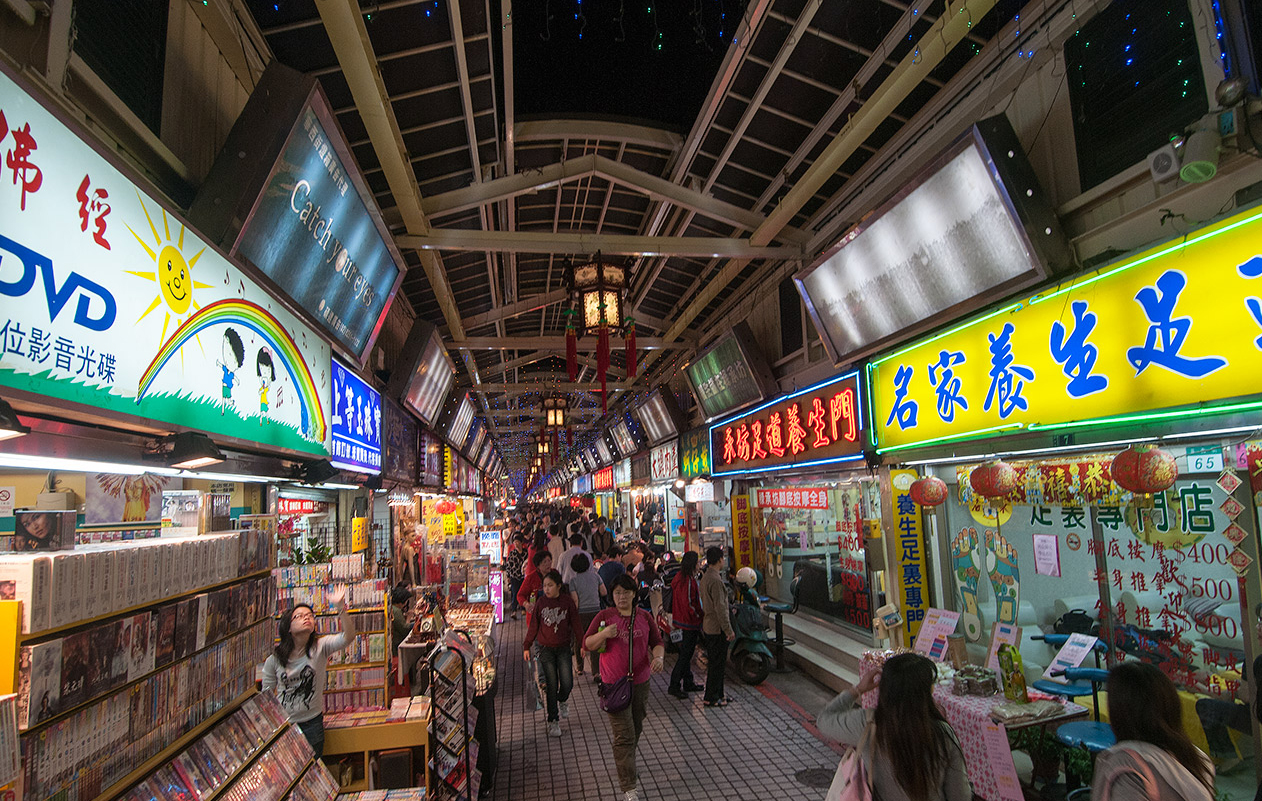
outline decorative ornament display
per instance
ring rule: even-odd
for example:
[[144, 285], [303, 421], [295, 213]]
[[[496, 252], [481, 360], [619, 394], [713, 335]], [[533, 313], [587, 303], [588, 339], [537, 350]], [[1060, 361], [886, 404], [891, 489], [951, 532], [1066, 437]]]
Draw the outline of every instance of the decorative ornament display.
[[913, 482], [908, 491], [913, 501], [924, 507], [936, 507], [945, 502], [948, 496], [948, 487], [943, 480], [935, 476], [926, 476]]
[[1110, 470], [1113, 481], [1119, 486], [1133, 493], [1147, 495], [1165, 491], [1173, 486], [1178, 474], [1175, 456], [1153, 444], [1134, 444], [1115, 456], [1112, 461]]
[[607, 391], [606, 387], [608, 370], [610, 362], [609, 327], [605, 315], [606, 311], [603, 303], [600, 307], [600, 324], [598, 332], [597, 359], [597, 373], [601, 388], [602, 412], [607, 411]]
[[970, 485], [977, 494], [990, 498], [1000, 498], [1008, 495], [1017, 488], [1018, 477], [1014, 468], [1009, 464], [1000, 460], [992, 460], [977, 467], [970, 473], [969, 478]]

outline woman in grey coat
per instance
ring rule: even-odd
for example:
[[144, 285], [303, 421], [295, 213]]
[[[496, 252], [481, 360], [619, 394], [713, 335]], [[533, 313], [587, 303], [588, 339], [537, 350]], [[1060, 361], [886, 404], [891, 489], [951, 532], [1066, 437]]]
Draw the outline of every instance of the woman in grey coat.
[[[881, 801], [971, 801], [972, 794], [960, 745], [953, 731], [936, 707], [931, 693], [937, 677], [935, 663], [917, 654], [900, 654], [889, 658], [880, 674], [873, 673], [866, 676], [852, 689], [842, 693], [827, 704], [817, 717], [817, 726], [823, 733], [840, 742], [858, 747], [868, 725], [874, 727], [862, 754], [872, 785], [874, 796]], [[872, 714], [856, 705], [862, 695], [875, 688], [879, 690], [877, 707]]]

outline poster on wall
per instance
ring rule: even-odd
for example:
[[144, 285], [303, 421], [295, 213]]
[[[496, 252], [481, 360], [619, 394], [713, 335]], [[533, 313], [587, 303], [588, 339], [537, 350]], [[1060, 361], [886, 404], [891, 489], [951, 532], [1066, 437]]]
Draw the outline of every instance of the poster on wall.
[[0, 181], [0, 289], [6, 311], [0, 317], [0, 385], [118, 414], [182, 425], [192, 421], [213, 435], [319, 456], [327, 456], [331, 350], [326, 343], [230, 261], [28, 95], [6, 72], [0, 72], [0, 148], [6, 152], [12, 180]]
[[145, 473], [139, 476], [95, 473], [86, 475], [85, 498], [85, 525], [149, 522], [158, 523], [162, 520], [162, 491], [182, 488], [182, 479]]

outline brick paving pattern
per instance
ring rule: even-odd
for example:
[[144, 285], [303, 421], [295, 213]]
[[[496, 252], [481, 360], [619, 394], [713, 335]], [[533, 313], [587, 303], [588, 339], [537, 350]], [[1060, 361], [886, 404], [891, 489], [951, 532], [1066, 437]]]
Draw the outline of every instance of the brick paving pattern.
[[[725, 708], [704, 708], [700, 693], [693, 693], [687, 702], [667, 695], [668, 677], [676, 656], [667, 654], [665, 673], [652, 676], [650, 698], [638, 755], [641, 800], [650, 801], [704, 800], [751, 801], [824, 798], [828, 781], [819, 787], [821, 775], [830, 779], [838, 760], [838, 749], [817, 736], [811, 716], [816, 710], [804, 711], [767, 682], [757, 688], [744, 685], [729, 672], [725, 689], [734, 702]], [[497, 712], [499, 765], [492, 798], [498, 801], [583, 801], [621, 798], [612, 756], [610, 727], [597, 703], [596, 688], [589, 673], [576, 677], [569, 718], [561, 721], [562, 738], [547, 737], [544, 711], [535, 711], [529, 694], [521, 647], [525, 631], [525, 622], [507, 620], [497, 628]]]

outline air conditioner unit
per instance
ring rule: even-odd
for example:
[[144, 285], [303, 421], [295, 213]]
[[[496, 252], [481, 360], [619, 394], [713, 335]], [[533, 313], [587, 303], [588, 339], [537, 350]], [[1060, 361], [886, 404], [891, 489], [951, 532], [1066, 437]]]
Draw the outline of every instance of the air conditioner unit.
[[1179, 177], [1180, 162], [1178, 153], [1173, 142], [1171, 142], [1154, 151], [1148, 155], [1147, 161], [1153, 181], [1160, 183]]

